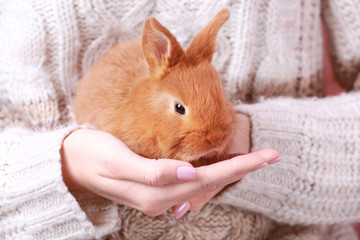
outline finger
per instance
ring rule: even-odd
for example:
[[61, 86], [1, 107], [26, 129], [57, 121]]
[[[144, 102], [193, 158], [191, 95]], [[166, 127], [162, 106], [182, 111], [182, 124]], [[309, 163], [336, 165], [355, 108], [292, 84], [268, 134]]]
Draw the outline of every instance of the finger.
[[[163, 186], [169, 184], [177, 183], [183, 181], [195, 180], [196, 176], [196, 169], [189, 163], [181, 161], [168, 159], [161, 159], [157, 160], [142, 158], [137, 156], [128, 164], [127, 169], [124, 174], [126, 180], [130, 180], [152, 186]], [[263, 149], [246, 155], [240, 156], [204, 167], [200, 168], [205, 174], [213, 177], [218, 176], [217, 180], [213, 180], [216, 182], [221, 179], [228, 183], [238, 180], [244, 175], [267, 165], [271, 161], [279, 161], [279, 153], [272, 149]], [[219, 188], [220, 185], [215, 184], [214, 188]], [[210, 183], [208, 182], [205, 189]], [[225, 180], [223, 176], [227, 176]], [[220, 186], [224, 186], [222, 182]]]
[[100, 177], [91, 186], [90, 191], [98, 195], [110, 200], [121, 204], [138, 210], [149, 216], [155, 216], [159, 215], [163, 213], [174, 205], [174, 201], [170, 203], [168, 196], [162, 191], [162, 187], [156, 187], [150, 186], [135, 182], [119, 180], [115, 179]]
[[[210, 200], [224, 188], [220, 187], [212, 191], [204, 191], [194, 198], [190, 200], [190, 207], [191, 205], [190, 211], [197, 211], [203, 208]], [[239, 174], [235, 174], [238, 175], [242, 176], [244, 175], [248, 172], [249, 168], [248, 166], [247, 168], [242, 170]], [[259, 166], [258, 164], [255, 168], [262, 168], [262, 167], [267, 165], [269, 163], [265, 162], [261, 162]], [[179, 211], [178, 206], [177, 206], [172, 209], [176, 217]], [[266, 155], [270, 153], [267, 152], [262, 152], [264, 153], [260, 153], [260, 155], [266, 158], [270, 156]], [[214, 188], [211, 186], [207, 187], [204, 188]], [[274, 158], [276, 159], [277, 162], [278, 158]], [[216, 183], [214, 187], [216, 187]], [[263, 155], [266, 154], [265, 156]], [[270, 160], [273, 161], [275, 160]]]
[[159, 160], [144, 158], [134, 153], [121, 142], [119, 142], [119, 150], [111, 154], [104, 163], [106, 170], [101, 173], [101, 176], [115, 179], [132, 181], [152, 186], [161, 186], [169, 184], [192, 180], [196, 178], [196, 170], [190, 163], [182, 161], [170, 159], [157, 159]]
[[180, 203], [197, 196], [201, 193], [214, 192], [224, 187], [229, 184], [239, 180], [248, 173], [258, 169], [268, 164], [279, 160], [279, 155], [274, 149], [264, 149], [249, 154], [235, 157], [231, 159], [206, 166], [196, 168], [196, 178], [195, 180], [180, 184], [173, 184], [160, 188], [155, 187], [150, 190], [156, 196], [161, 196], [162, 199], [158, 198], [157, 201], [165, 200], [164, 203], [174, 203], [173, 206], [180, 202]]
[[[161, 159], [157, 160], [142, 158], [138, 158], [138, 162], [133, 160], [129, 165], [130, 169], [132, 168], [134, 174], [128, 175], [127, 173], [127, 180], [131, 180], [151, 186], [161, 186], [185, 181], [194, 180], [196, 177], [196, 169], [189, 163], [181, 161], [168, 159]], [[263, 149], [247, 155], [236, 157], [213, 165], [209, 165], [205, 170], [211, 175], [215, 175], [220, 173], [220, 176], [227, 175], [230, 182], [234, 182], [233, 178], [239, 180], [244, 175], [259, 168], [266, 166], [271, 161], [278, 161], [279, 155], [274, 149]]]
[[170, 204], [172, 206], [184, 202], [189, 199], [192, 199], [202, 193], [213, 192], [224, 187], [229, 184], [239, 180], [246, 174], [259, 168], [260, 167], [279, 159], [279, 155], [275, 150], [269, 149], [263, 149], [249, 154], [240, 156], [227, 160], [203, 167], [196, 168], [196, 179], [194, 180], [179, 184], [171, 184], [161, 187], [140, 186], [144, 189], [138, 192], [147, 192], [145, 196], [149, 196], [156, 202], [166, 205]]
[[[278, 153], [270, 149], [265, 149], [253, 153], [237, 157], [207, 166], [197, 168], [195, 180], [179, 184], [179, 183], [165, 185], [161, 187], [129, 181], [120, 181], [116, 179], [107, 179], [102, 185], [97, 187], [111, 196], [111, 199], [119, 199], [131, 203], [129, 205], [148, 213], [158, 213], [163, 210], [197, 196], [201, 193], [208, 192], [213, 192], [231, 183], [241, 179], [245, 174], [256, 169], [261, 165], [278, 159]], [[176, 173], [176, 168], [173, 169]], [[163, 160], [166, 162], [169, 160]]]
[[190, 163], [176, 160], [168, 159], [160, 159], [156, 160], [150, 159], [143, 159], [143, 169], [139, 173], [138, 179], [142, 179], [144, 180], [139, 182], [153, 186], [162, 186], [170, 184], [193, 180], [196, 178], [196, 170]]
[[190, 200], [190, 204], [191, 206], [190, 211], [197, 211], [201, 209], [217, 194], [223, 189], [221, 188], [218, 189], [214, 191], [206, 192], [202, 193], [194, 198]]
[[279, 161], [280, 159], [278, 152], [272, 149], [263, 149], [244, 155], [239, 156], [207, 166], [201, 167], [197, 169], [197, 177], [200, 181], [198, 182], [207, 182], [201, 186], [201, 191], [214, 191], [220, 187], [239, 180], [245, 175], [251, 172], [266, 166], [271, 163]]
[[191, 207], [191, 203], [190, 205], [189, 201], [185, 201], [187, 202], [184, 202], [173, 207], [172, 206], [172, 210], [174, 214], [176, 219], [178, 219], [182, 217]]

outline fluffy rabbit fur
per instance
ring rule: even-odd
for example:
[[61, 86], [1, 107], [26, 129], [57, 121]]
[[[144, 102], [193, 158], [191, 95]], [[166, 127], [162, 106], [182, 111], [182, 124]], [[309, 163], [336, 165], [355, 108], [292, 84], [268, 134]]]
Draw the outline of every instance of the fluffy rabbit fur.
[[213, 18], [207, 26], [200, 31], [185, 51], [181, 47], [173, 35], [153, 17], [147, 19], [144, 24], [141, 39], [119, 44], [108, 51], [86, 74], [80, 81], [74, 104], [74, 113], [78, 123], [89, 123], [104, 131], [111, 133], [120, 139], [131, 149], [138, 154], [150, 158], [170, 158], [193, 162], [200, 159], [209, 159], [222, 154], [232, 138], [236, 119], [234, 110], [224, 93], [219, 75], [211, 64], [212, 57], [215, 50], [217, 33], [230, 16], [229, 10], [224, 8]]

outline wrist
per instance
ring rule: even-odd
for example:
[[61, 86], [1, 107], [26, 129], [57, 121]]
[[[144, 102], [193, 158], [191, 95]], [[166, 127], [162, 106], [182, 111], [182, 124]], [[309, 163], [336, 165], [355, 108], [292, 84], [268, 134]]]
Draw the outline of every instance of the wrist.
[[71, 148], [72, 144], [69, 142], [71, 142], [72, 134], [77, 131], [78, 130], [76, 130], [65, 137], [62, 143], [62, 145], [60, 151], [61, 158], [62, 172], [63, 180], [65, 184], [69, 190], [82, 190], [81, 186], [75, 182], [74, 174], [71, 170], [71, 166], [70, 162], [72, 158], [71, 153], [72, 152], [70, 148]]
[[249, 116], [245, 114], [239, 113], [237, 113], [237, 122], [235, 126], [233, 139], [229, 147], [228, 154], [246, 154], [250, 152], [251, 146], [251, 121]]

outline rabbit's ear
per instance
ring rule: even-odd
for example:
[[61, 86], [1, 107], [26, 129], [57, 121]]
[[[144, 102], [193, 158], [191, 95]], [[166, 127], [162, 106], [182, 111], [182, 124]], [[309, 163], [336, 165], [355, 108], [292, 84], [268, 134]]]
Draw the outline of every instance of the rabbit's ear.
[[180, 45], [177, 41], [175, 37], [171, 34], [169, 30], [162, 25], [153, 17], [146, 19], [144, 25], [142, 35], [142, 51], [145, 58], [149, 66], [150, 75], [159, 77], [165, 73], [168, 69], [176, 65], [182, 60], [184, 56], [184, 52]]
[[209, 61], [211, 62], [213, 54], [215, 51], [217, 34], [220, 29], [224, 23], [228, 20], [230, 16], [230, 12], [228, 8], [222, 8], [216, 15], [195, 37], [186, 51], [187, 59], [191, 63], [196, 65], [204, 61]]

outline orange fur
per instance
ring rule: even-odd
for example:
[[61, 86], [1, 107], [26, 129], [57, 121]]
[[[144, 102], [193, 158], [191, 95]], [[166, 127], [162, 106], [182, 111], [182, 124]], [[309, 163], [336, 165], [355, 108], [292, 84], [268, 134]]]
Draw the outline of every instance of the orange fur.
[[[184, 51], [171, 33], [154, 18], [150, 18], [145, 21], [142, 35], [142, 39], [120, 44], [114, 47], [99, 60], [80, 81], [74, 104], [74, 112], [78, 123], [89, 123], [94, 125], [98, 128], [111, 133], [120, 139], [135, 152], [143, 156], [151, 158], [173, 158], [188, 161], [192, 161], [202, 158], [222, 153], [232, 138], [235, 120], [235, 113], [224, 93], [219, 75], [211, 64], [211, 59], [215, 49], [217, 32], [229, 17], [229, 9], [222, 9], [206, 27], [196, 36], [188, 49]], [[186, 108], [186, 114], [182, 115], [175, 113], [175, 103], [181, 103]]]

